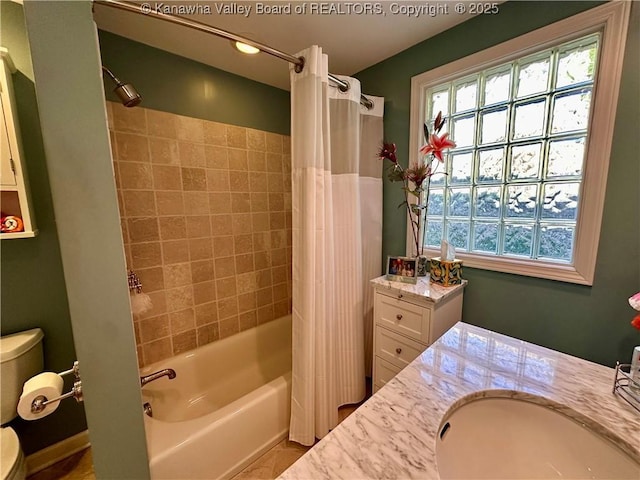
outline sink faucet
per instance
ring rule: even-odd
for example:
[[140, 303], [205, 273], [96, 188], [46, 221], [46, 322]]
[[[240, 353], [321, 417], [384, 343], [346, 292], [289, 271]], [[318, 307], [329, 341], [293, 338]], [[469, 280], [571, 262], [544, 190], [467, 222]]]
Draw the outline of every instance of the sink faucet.
[[166, 376], [170, 379], [174, 379], [176, 377], [176, 373], [173, 369], [167, 368], [169, 369], [164, 369], [142, 377], [140, 379], [141, 387], [147, 384], [164, 376]]

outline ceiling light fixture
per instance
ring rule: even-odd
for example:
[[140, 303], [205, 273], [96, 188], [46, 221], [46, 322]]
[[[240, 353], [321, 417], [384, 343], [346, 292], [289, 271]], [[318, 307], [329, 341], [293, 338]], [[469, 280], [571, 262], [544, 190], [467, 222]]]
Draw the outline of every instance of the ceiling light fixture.
[[253, 46], [237, 41], [234, 44], [235, 48], [241, 52], [246, 54], [253, 55], [259, 53], [260, 51], [259, 49]]

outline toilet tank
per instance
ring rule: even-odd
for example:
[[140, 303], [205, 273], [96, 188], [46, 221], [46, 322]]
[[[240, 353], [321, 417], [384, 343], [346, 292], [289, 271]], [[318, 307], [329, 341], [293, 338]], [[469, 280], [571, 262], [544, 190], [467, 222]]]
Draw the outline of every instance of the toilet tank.
[[0, 424], [5, 424], [17, 416], [17, 404], [22, 391], [24, 382], [33, 376], [41, 372], [43, 368], [43, 358], [42, 339], [44, 335], [42, 329], [37, 328], [0, 337], [0, 397], [1, 401]]

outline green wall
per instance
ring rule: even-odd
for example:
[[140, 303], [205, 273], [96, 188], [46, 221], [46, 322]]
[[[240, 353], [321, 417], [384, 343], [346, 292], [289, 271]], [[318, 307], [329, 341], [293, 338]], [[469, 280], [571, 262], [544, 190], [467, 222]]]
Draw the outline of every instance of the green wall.
[[[241, 77], [177, 55], [104, 31], [99, 31], [100, 47], [103, 64], [124, 82], [131, 82], [143, 97], [142, 107], [160, 110], [182, 115], [283, 134], [290, 134], [290, 109], [289, 92]], [[108, 100], [119, 101], [113, 92], [114, 84], [110, 79], [105, 78], [105, 88]], [[282, 60], [281, 69], [288, 69], [288, 64]], [[212, 38], [214, 42], [220, 39]]]
[[[22, 5], [3, 0], [0, 4], [0, 44], [8, 49], [18, 70], [12, 75], [25, 158], [39, 236], [30, 239], [2, 240], [0, 245], [1, 305], [1, 329], [2, 335], [37, 327], [43, 328], [44, 334], [45, 371], [61, 371], [70, 368], [76, 357], [73, 341], [67, 295], [63, 273], [58, 239], [43, 145], [34, 82], [34, 77]], [[25, 453], [29, 454], [87, 429], [83, 406], [73, 401], [62, 402], [56, 413], [37, 421], [29, 422], [17, 419], [11, 423], [19, 435]], [[67, 379], [67, 389], [71, 383]]]
[[[601, 236], [594, 285], [589, 287], [465, 267], [464, 276], [470, 282], [465, 291], [463, 320], [467, 322], [606, 365], [613, 366], [616, 360], [629, 361], [632, 347], [640, 342], [640, 333], [628, 324], [634, 314], [626, 299], [640, 289], [640, 217], [638, 213], [640, 172], [638, 127], [640, 123], [639, 78], [640, 38], [640, 5], [634, 4], [632, 9], [615, 130]], [[500, 14], [477, 17], [398, 54], [357, 74], [362, 83], [364, 92], [385, 97], [385, 138], [398, 144], [399, 158], [407, 160], [408, 154], [411, 77], [520, 35], [597, 5], [593, 2], [511, 2], [500, 4]], [[405, 237], [405, 216], [395, 207], [402, 202], [400, 188], [384, 180], [384, 211], [383, 256], [404, 253]]]

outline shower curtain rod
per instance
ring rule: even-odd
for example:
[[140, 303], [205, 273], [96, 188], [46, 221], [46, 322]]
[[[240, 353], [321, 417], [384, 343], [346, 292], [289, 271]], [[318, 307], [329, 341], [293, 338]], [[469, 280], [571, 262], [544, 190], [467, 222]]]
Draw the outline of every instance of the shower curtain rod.
[[[303, 57], [296, 57], [263, 44], [222, 29], [211, 26], [179, 16], [161, 13], [156, 11], [147, 4], [137, 4], [119, 0], [93, 0], [94, 3], [154, 18], [183, 26], [233, 41], [243, 43], [257, 48], [261, 51], [286, 61], [295, 65], [295, 71], [299, 73], [303, 70], [305, 61]], [[329, 73], [328, 78], [335, 83], [342, 92], [348, 91], [350, 87], [348, 83]], [[373, 106], [373, 102], [361, 94], [360, 103], [370, 110]], [[144, 5], [149, 8], [143, 9]]]

